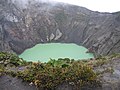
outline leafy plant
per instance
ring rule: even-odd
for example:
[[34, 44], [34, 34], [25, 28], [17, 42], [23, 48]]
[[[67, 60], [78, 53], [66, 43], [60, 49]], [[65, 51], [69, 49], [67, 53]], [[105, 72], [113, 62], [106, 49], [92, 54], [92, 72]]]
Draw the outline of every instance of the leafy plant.
[[[23, 79], [24, 81], [31, 82], [39, 88], [44, 88], [49, 90], [54, 88], [59, 85], [65, 82], [67, 83], [71, 83], [78, 86], [82, 87], [83, 86], [96, 86], [100, 84], [99, 80], [98, 79], [97, 75], [89, 65], [87, 63], [89, 62], [76, 61], [72, 59], [71, 61], [69, 58], [61, 59], [56, 60], [52, 59], [47, 63], [35, 62], [27, 62], [17, 56], [18, 55], [7, 53], [0, 53], [0, 58], [3, 58], [0, 60], [5, 62], [3, 64], [5, 70], [5, 67], [4, 64], [10, 65], [9, 64], [15, 65], [13, 66], [26, 67], [22, 70], [14, 71], [10, 69], [8, 70], [10, 71], [5, 71], [6, 73], [11, 75], [15, 77], [17, 76], [19, 78]], [[4, 71], [1, 70], [0, 68], [0, 73]]]
[[17, 56], [17, 55], [9, 53], [3, 52], [1, 52], [0, 55], [0, 62], [4, 64], [4, 65], [11, 64], [16, 65], [14, 66], [25, 65], [26, 63], [26, 61], [25, 61]]
[[23, 80], [27, 81], [32, 82], [39, 88], [44, 88], [51, 89], [64, 82], [68, 82], [69, 83], [73, 82], [76, 85], [78, 85], [82, 87], [82, 86], [87, 85], [98, 85], [99, 81], [97, 80], [97, 76], [92, 69], [92, 68], [87, 65], [83, 64], [78, 61], [71, 62], [71, 60], [66, 59], [52, 60], [52, 59], [47, 63], [33, 63], [23, 72], [17, 72], [17, 76], [23, 78]]

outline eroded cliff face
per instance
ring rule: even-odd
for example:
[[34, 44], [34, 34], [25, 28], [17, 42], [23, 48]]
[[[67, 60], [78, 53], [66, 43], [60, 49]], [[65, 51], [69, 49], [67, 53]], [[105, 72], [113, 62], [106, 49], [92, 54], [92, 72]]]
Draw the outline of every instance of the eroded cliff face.
[[71, 5], [67, 5], [62, 3], [57, 4], [53, 4], [41, 2], [30, 2], [24, 8], [14, 3], [12, 3], [8, 0], [1, 0], [0, 3], [0, 51], [12, 51], [18, 54], [22, 53], [25, 49], [29, 48], [37, 44], [38, 43], [57, 42], [68, 43], [75, 43], [79, 45], [82, 45], [88, 48], [97, 55], [106, 55], [108, 54], [120, 52], [120, 14], [119, 12], [115, 13], [104, 13], [94, 12], [82, 7], [75, 6]]

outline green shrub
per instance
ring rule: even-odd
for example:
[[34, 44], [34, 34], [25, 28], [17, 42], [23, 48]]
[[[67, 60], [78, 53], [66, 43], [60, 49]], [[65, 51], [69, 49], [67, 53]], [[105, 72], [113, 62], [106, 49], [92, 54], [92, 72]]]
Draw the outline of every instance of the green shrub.
[[0, 55], [0, 62], [4, 64], [4, 65], [11, 64], [16, 65], [14, 66], [25, 65], [27, 62], [17, 56], [17, 55], [9, 53], [3, 52], [1, 52]]
[[18, 76], [24, 78], [22, 79], [26, 81], [33, 82], [37, 87], [41, 88], [45, 88], [50, 89], [55, 87], [60, 84], [64, 82], [68, 82], [68, 83], [72, 82], [76, 85], [82, 86], [81, 87], [85, 85], [89, 85], [94, 86], [99, 84], [98, 79], [97, 81], [97, 76], [92, 69], [93, 68], [91, 68], [87, 65], [82, 64], [77, 61], [71, 62], [72, 61], [67, 62], [69, 61], [62, 59], [63, 60], [58, 59], [60, 60], [52, 60], [47, 63], [33, 63], [28, 69], [21, 73], [20, 72]]
[[[65, 82], [75, 84], [73, 85], [84, 86], [96, 86], [100, 84], [100, 83], [96, 74], [91, 67], [84, 62], [84, 63], [80, 61], [71, 60], [67, 58], [63, 59], [60, 59], [56, 60], [52, 59], [47, 63], [41, 63], [39, 62], [35, 63], [31, 62], [27, 62], [20, 58], [14, 54], [5, 53], [1, 52], [0, 55], [1, 61], [5, 61], [2, 63], [13, 64], [15, 66], [23, 67], [27, 67], [23, 69], [25, 70], [19, 71], [15, 71], [8, 69], [11, 71], [5, 71], [6, 73], [11, 75], [15, 77], [16, 76], [23, 79], [23, 80], [28, 82], [32, 82], [39, 88], [51, 89], [54, 88], [59, 85]], [[0, 68], [0, 73], [4, 71], [1, 70]], [[4, 67], [4, 64], [3, 65]], [[23, 66], [24, 65], [26, 66]]]
[[4, 66], [0, 64], [0, 75], [1, 77], [4, 72]]

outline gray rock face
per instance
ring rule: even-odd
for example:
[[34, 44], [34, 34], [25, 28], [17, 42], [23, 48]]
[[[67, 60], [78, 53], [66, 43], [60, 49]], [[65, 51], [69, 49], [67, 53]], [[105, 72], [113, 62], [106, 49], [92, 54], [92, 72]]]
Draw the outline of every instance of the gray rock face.
[[107, 55], [112, 53], [116, 53], [120, 52], [120, 14], [119, 12], [115, 13], [104, 13], [94, 12], [82, 7], [75, 6], [71, 5], [67, 5], [62, 3], [53, 5], [49, 3], [37, 2], [31, 2], [27, 4], [25, 8], [22, 8], [16, 4], [12, 3], [8, 0], [1, 0], [0, 3], [0, 51], [12, 51], [18, 54], [22, 53], [25, 49], [29, 48], [39, 43], [55, 42], [74, 43], [85, 46], [86, 47], [92, 52], [94, 52], [96, 56], [101, 55]]
[[1, 77], [0, 78], [0, 90], [36, 90], [38, 89], [34, 86], [30, 86], [29, 83], [22, 82], [22, 80], [17, 78], [15, 78], [8, 76], [3, 76]]
[[120, 58], [115, 58], [117, 59], [112, 59], [111, 61], [106, 64], [102, 65], [103, 66], [97, 67], [94, 69], [97, 71], [102, 71], [108, 69], [113, 71], [106, 72], [101, 75], [101, 77], [102, 87], [99, 89], [94, 89], [97, 90], [120, 90]]

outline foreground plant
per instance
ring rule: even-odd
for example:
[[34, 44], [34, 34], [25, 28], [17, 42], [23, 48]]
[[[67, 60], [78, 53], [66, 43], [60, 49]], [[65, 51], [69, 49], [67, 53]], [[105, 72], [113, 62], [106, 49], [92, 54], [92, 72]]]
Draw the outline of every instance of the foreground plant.
[[97, 76], [92, 69], [92, 68], [87, 65], [83, 64], [78, 61], [73, 61], [64, 59], [60, 60], [60, 59], [58, 60], [52, 60], [47, 63], [33, 63], [25, 70], [21, 72], [17, 72], [16, 75], [16, 76], [20, 77], [25, 81], [31, 82], [35, 84], [38, 88], [43, 88], [50, 89], [54, 88], [59, 85], [65, 82], [70, 84], [80, 86], [80, 87], [88, 85], [93, 87], [96, 86], [100, 85], [100, 83], [97, 78]]
[[[7, 65], [11, 64], [17, 68], [19, 69], [15, 71], [14, 72], [11, 68], [13, 67], [9, 67], [9, 69], [9, 70], [6, 69], [5, 72], [6, 73], [15, 77], [17, 77], [23, 79], [23, 81], [26, 81], [30, 83], [32, 83], [37, 86], [36, 87], [50, 90], [51, 89], [52, 89], [63, 83], [67, 83], [72, 85], [81, 87], [86, 86], [88, 86], [95, 87], [100, 85], [100, 80], [99, 82], [97, 74], [93, 71], [92, 67], [85, 63], [88, 63], [86, 62], [78, 61], [67, 59], [69, 58], [55, 60], [51, 59], [48, 63], [35, 62], [37, 63], [30, 62], [26, 62], [17, 56], [13, 54], [2, 53], [0, 54], [1, 62], [5, 65], [7, 61]], [[21, 70], [19, 70], [21, 68], [25, 68]], [[6, 68], [6, 65], [4, 67]], [[3, 61], [5, 62], [2, 62]]]

